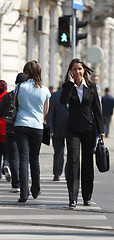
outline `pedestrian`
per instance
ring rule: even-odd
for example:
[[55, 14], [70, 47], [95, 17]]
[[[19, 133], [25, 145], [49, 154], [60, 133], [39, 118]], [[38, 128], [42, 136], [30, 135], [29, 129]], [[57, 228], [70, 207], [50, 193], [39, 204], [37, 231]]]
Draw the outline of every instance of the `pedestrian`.
[[[11, 181], [11, 175], [9, 162], [7, 146], [6, 141], [6, 120], [3, 119], [1, 115], [1, 110], [0, 112], [0, 179], [2, 178], [2, 174], [5, 175], [6, 180], [9, 182]], [[0, 104], [1, 102], [1, 101], [4, 95], [7, 94], [7, 84], [4, 80], [0, 80]], [[3, 159], [3, 165], [2, 162], [2, 157]]]
[[[50, 95], [51, 94], [55, 91], [54, 90], [53, 86], [49, 86]], [[47, 114], [44, 119], [45, 124], [47, 121]]]
[[64, 153], [66, 134], [66, 129], [68, 113], [68, 107], [60, 103], [60, 98], [62, 91], [59, 86], [59, 88], [60, 90], [53, 92], [51, 97], [50, 100], [50, 104], [49, 111], [47, 117], [47, 122], [50, 127], [50, 133], [52, 138], [52, 142], [54, 151], [53, 160], [53, 174], [54, 176], [53, 181], [59, 181], [60, 179], [60, 177], [63, 171], [64, 159]]
[[[8, 153], [9, 160], [11, 173], [11, 187], [12, 185], [10, 192], [14, 193], [19, 192], [20, 192], [20, 188], [19, 171], [19, 158], [18, 149], [15, 136], [14, 129], [14, 124], [12, 123], [7, 122], [6, 125], [6, 138]], [[7, 108], [7, 102], [10, 101], [10, 95], [14, 96], [14, 91], [12, 91], [9, 93], [4, 95], [4, 97], [2, 99], [0, 106], [0, 111], [2, 114], [2, 112], [6, 106]], [[24, 74], [25, 73], [19, 73], [18, 75], [17, 73], [15, 84], [18, 84], [25, 81], [26, 77]]]
[[96, 88], [99, 96], [99, 98], [101, 94], [100, 83], [99, 76], [97, 74], [93, 74], [91, 78], [91, 82], [92, 81], [96, 84]]
[[[100, 101], [101, 104], [101, 94], [100, 83], [99, 76], [97, 74], [93, 74], [91, 78], [91, 82], [92, 80], [96, 85], [96, 87]], [[96, 132], [96, 140], [95, 145], [93, 150], [94, 154], [96, 152], [96, 148], [98, 137], [97, 129], [95, 121], [95, 118], [94, 120]]]
[[105, 135], [105, 137], [108, 137], [109, 133], [110, 126], [112, 114], [113, 114], [114, 102], [114, 98], [110, 95], [110, 91], [108, 87], [106, 89], [105, 87], [104, 93], [105, 91], [105, 95], [104, 95], [101, 100], [102, 106], [102, 112], [103, 120]]
[[31, 60], [26, 63], [23, 69], [23, 71], [26, 76], [26, 82], [21, 83], [18, 94], [18, 109], [16, 117], [16, 120], [14, 124], [17, 144], [19, 153], [20, 167], [20, 197], [17, 202], [26, 202], [28, 198], [29, 194], [29, 190], [28, 181], [29, 177], [28, 168], [30, 162], [31, 177], [32, 181], [31, 186], [31, 191], [33, 198], [37, 198], [40, 193], [40, 175], [39, 158], [39, 154], [42, 140], [43, 130], [43, 125], [44, 115], [46, 115], [48, 111], [49, 105], [49, 99], [51, 95], [48, 88], [42, 84], [41, 73], [41, 67], [39, 63], [35, 60]]
[[[60, 100], [62, 104], [69, 104], [69, 112], [67, 128], [67, 184], [69, 196], [69, 207], [72, 208], [76, 207], [77, 202], [80, 183], [79, 178], [80, 180], [80, 143], [81, 145], [81, 185], [82, 195], [83, 201], [85, 206], [89, 206], [91, 204], [91, 200], [93, 189], [94, 172], [93, 165], [93, 150], [95, 143], [96, 135], [95, 131], [94, 118], [96, 122], [97, 129], [100, 139], [103, 134], [103, 127], [101, 109], [98, 94], [96, 89], [96, 85], [88, 79], [88, 74], [91, 74], [92, 70], [85, 65], [81, 60], [77, 59], [73, 59], [70, 63], [68, 69], [65, 79], [65, 83], [63, 85], [63, 89]], [[93, 119], [93, 114], [95, 115]]]

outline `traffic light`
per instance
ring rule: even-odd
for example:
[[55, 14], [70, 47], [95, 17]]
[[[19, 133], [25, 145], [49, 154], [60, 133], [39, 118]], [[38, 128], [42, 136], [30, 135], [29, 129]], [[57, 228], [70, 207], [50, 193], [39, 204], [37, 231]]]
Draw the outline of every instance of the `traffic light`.
[[68, 16], [62, 16], [64, 17], [59, 17], [59, 21], [58, 32], [58, 44], [63, 46], [66, 47], [70, 47], [70, 17]]
[[79, 28], [82, 28], [87, 26], [88, 22], [89, 21], [82, 20], [78, 20], [80, 19], [76, 18], [76, 47], [77, 45], [79, 40], [81, 40], [87, 38], [87, 33], [78, 33]]

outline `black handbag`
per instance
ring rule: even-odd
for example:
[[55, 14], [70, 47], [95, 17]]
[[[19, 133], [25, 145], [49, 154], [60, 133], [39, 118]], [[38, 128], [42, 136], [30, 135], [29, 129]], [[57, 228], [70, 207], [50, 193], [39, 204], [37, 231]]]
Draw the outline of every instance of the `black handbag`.
[[42, 143], [43, 143], [49, 146], [50, 144], [50, 128], [47, 124], [43, 124], [43, 132]]
[[95, 156], [96, 154], [96, 163], [97, 167], [100, 172], [105, 172], [109, 170], [110, 168], [110, 161], [109, 150], [105, 147], [103, 139], [99, 139], [97, 144], [96, 151]]
[[3, 102], [1, 100], [2, 105], [5, 100], [6, 104], [7, 102], [7, 106], [3, 109], [2, 114], [2, 118], [6, 120], [8, 123], [13, 124], [15, 122], [17, 110], [18, 110], [18, 102], [17, 98], [20, 86], [20, 83], [19, 83], [16, 90], [16, 93], [13, 92], [15, 91], [12, 91], [8, 93], [5, 95], [4, 96], [2, 100], [3, 100]]

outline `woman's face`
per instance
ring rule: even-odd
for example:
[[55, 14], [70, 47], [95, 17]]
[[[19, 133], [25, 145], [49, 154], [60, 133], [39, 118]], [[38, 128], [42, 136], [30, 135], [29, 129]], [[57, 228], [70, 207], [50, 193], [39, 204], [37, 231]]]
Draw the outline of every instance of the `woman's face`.
[[73, 78], [74, 78], [76, 83], [79, 83], [80, 81], [80, 84], [83, 78], [84, 72], [85, 71], [84, 68], [83, 68], [81, 63], [74, 63], [71, 69], [72, 75], [73, 73]]

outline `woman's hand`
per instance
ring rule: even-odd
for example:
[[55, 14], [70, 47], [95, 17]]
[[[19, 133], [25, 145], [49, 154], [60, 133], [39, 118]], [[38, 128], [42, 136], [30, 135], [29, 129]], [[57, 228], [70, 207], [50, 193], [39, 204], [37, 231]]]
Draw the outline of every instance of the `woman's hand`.
[[74, 80], [73, 75], [71, 71], [69, 71], [68, 76], [69, 81], [73, 82], [74, 84]]

